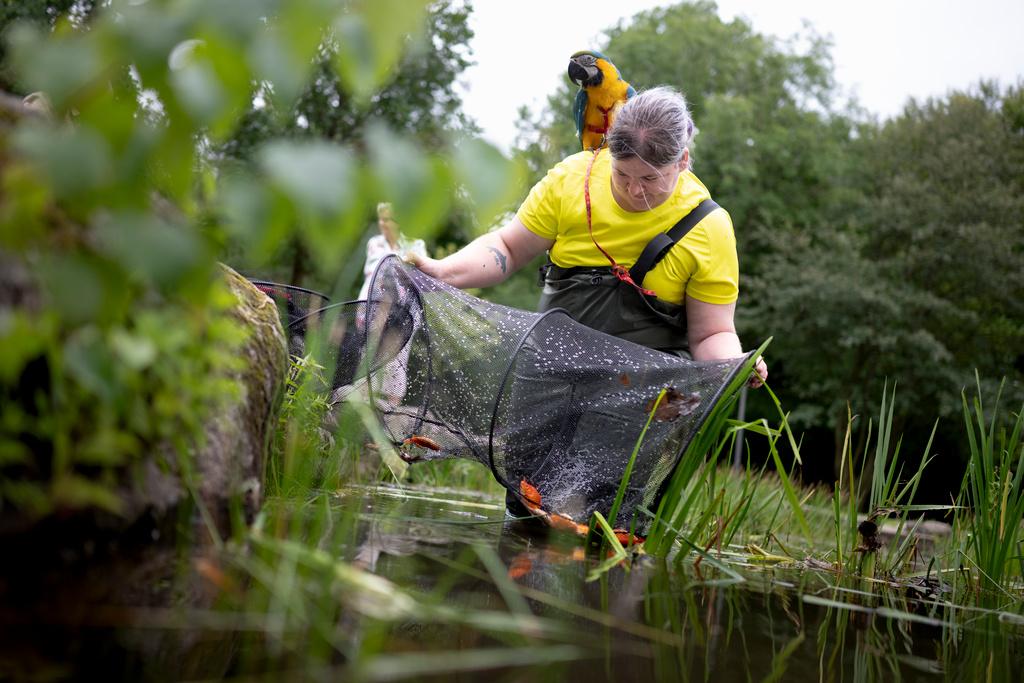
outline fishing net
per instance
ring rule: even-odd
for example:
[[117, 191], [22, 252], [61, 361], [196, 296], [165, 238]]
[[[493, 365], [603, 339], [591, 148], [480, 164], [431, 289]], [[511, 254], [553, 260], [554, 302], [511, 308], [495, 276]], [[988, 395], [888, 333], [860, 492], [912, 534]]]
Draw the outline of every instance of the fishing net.
[[289, 350], [292, 355], [303, 356], [305, 352], [305, 338], [308, 326], [320, 318], [319, 311], [328, 310], [329, 297], [315, 290], [258, 279], [250, 279], [251, 283], [263, 292], [277, 305], [287, 336]]
[[[358, 390], [369, 400], [385, 432], [407, 461], [470, 457], [488, 466], [501, 484], [522, 500], [524, 480], [539, 493], [542, 508], [585, 525], [594, 511], [609, 513], [625, 470], [659, 395], [664, 390], [639, 448], [618, 517], [628, 522], [641, 507], [653, 510], [680, 457], [726, 387], [743, 366], [746, 357], [718, 362], [694, 362], [631, 343], [578, 324], [560, 309], [536, 314], [487, 302], [434, 279], [394, 257], [386, 257], [374, 272], [366, 301], [337, 304], [317, 313], [331, 323], [325, 332], [335, 356], [336, 398]], [[644, 530], [647, 517], [637, 516], [637, 529]], [[309, 323], [309, 318], [298, 318], [292, 325]]]

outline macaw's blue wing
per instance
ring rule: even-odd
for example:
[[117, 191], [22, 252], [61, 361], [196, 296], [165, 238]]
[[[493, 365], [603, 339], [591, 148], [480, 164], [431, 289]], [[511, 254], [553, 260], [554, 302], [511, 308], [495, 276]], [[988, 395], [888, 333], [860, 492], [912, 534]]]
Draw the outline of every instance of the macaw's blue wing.
[[574, 119], [578, 137], [582, 143], [584, 128], [585, 130], [585, 114], [588, 101], [588, 96], [584, 88], [580, 88], [576, 95], [573, 109]]
[[633, 86], [629, 85], [627, 89], [626, 96], [627, 100], [631, 98], [637, 94], [637, 92]]

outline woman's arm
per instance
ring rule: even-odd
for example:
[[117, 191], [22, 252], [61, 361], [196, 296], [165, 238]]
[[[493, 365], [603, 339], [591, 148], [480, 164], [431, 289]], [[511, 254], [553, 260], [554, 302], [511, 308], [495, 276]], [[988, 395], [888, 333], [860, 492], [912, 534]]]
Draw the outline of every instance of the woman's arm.
[[407, 260], [427, 274], [459, 288], [483, 287], [500, 283], [552, 245], [553, 241], [538, 236], [525, 227], [518, 217], [514, 217], [510, 222], [498, 230], [481, 236], [455, 253], [441, 260], [415, 256]]
[[[716, 360], [739, 357], [744, 353], [734, 325], [735, 303], [725, 304], [710, 304], [687, 296], [685, 300], [688, 336], [691, 354], [695, 360]], [[755, 367], [756, 374], [750, 381], [751, 387], [758, 387], [767, 379], [768, 371], [763, 358], [758, 358]]]

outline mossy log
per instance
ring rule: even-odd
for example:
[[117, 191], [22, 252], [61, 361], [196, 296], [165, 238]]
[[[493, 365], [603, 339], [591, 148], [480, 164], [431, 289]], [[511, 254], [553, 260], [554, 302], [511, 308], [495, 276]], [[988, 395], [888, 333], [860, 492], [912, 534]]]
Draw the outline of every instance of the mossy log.
[[205, 442], [195, 457], [199, 475], [199, 492], [203, 500], [223, 505], [226, 497], [242, 495], [250, 513], [258, 506], [266, 459], [276, 422], [279, 400], [288, 368], [287, 344], [277, 307], [266, 295], [232, 269], [222, 265], [225, 280], [238, 301], [231, 314], [251, 333], [239, 353], [245, 360], [241, 370], [232, 375], [240, 391], [238, 399], [224, 412], [213, 417], [205, 428]]

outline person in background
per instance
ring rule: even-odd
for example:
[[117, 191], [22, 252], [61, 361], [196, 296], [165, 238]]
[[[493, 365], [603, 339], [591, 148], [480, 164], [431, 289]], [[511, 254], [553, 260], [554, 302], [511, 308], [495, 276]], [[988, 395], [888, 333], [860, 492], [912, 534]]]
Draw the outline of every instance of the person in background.
[[[624, 104], [608, 133], [608, 150], [578, 152], [556, 165], [531, 191], [513, 219], [503, 227], [479, 238], [441, 261], [419, 256], [407, 259], [429, 275], [459, 288], [482, 287], [500, 283], [547, 249], [550, 255], [539, 310], [561, 307], [583, 324], [637, 343], [700, 361], [734, 358], [744, 353], [733, 322], [739, 287], [738, 261], [732, 223], [728, 213], [711, 202], [708, 190], [690, 170], [690, 146], [695, 128], [684, 98], [678, 91], [662, 86], [639, 93]], [[620, 276], [636, 263], [648, 243], [702, 206], [711, 211], [693, 214], [700, 219], [638, 283]], [[750, 384], [757, 388], [767, 377], [767, 364], [759, 357]]]
[[[427, 257], [425, 242], [421, 239], [410, 239], [401, 233], [398, 223], [394, 219], [393, 207], [388, 201], [377, 204], [377, 225], [379, 232], [367, 241], [363, 283], [358, 296], [358, 301], [366, 301], [375, 270], [382, 259], [391, 254], [395, 254], [405, 261]], [[406, 391], [405, 367], [409, 357], [409, 346], [402, 346], [394, 355], [391, 362], [380, 370], [382, 381], [376, 397], [379, 409], [387, 411], [396, 409]], [[340, 387], [332, 394], [331, 405], [337, 404], [352, 391], [359, 390], [366, 398], [368, 388], [364, 378], [351, 384], [351, 377], [342, 377], [336, 374], [334, 385]], [[355, 319], [358, 330], [364, 331], [367, 324], [365, 308], [360, 307]], [[345, 338], [351, 342], [360, 340], [360, 335], [350, 335]]]
[[390, 254], [396, 254], [404, 260], [427, 257], [425, 244], [422, 239], [411, 240], [402, 234], [397, 223], [394, 218], [392, 205], [388, 202], [382, 202], [377, 205], [377, 226], [380, 233], [371, 237], [368, 241], [366, 247], [366, 259], [364, 267], [364, 281], [358, 296], [359, 301], [367, 298], [371, 279], [374, 271], [381, 259]]

